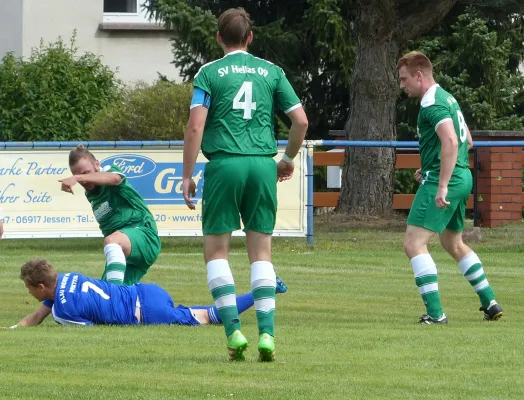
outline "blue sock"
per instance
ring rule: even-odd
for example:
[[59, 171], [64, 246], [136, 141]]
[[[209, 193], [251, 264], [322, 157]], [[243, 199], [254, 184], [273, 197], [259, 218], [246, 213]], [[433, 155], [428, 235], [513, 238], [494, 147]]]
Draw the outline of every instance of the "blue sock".
[[[239, 315], [254, 305], [254, 298], [252, 293], [248, 293], [243, 295], [236, 297], [236, 301]], [[216, 306], [191, 306], [190, 309], [207, 309], [210, 320], [212, 324], [222, 324], [222, 321], [219, 316]]]

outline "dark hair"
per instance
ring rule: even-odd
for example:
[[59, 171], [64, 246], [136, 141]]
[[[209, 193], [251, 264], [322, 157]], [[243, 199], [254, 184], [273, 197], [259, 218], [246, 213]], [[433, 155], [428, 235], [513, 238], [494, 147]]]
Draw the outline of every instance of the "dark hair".
[[53, 266], [46, 261], [48, 260], [39, 259], [31, 260], [21, 266], [20, 279], [34, 287], [37, 287], [40, 283], [47, 287], [50, 287], [56, 284], [58, 277], [57, 273]]
[[242, 8], [231, 8], [221, 14], [218, 20], [218, 30], [224, 44], [229, 47], [246, 45], [250, 33], [252, 29], [252, 23], [249, 14]]
[[74, 149], [70, 151], [69, 156], [69, 166], [71, 167], [77, 164], [79, 160], [85, 158], [89, 159], [93, 161], [97, 161], [93, 154], [89, 151], [81, 144]]
[[432, 63], [426, 55], [421, 52], [417, 51], [413, 51], [406, 54], [398, 61], [397, 65], [397, 69], [399, 69], [403, 66], [405, 66], [409, 73], [413, 75], [418, 71], [422, 72], [424, 76], [432, 74]]

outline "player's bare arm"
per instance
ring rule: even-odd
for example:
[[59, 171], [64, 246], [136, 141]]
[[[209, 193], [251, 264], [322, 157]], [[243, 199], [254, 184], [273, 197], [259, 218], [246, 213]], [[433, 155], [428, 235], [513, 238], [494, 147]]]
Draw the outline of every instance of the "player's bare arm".
[[41, 305], [36, 311], [30, 314], [24, 318], [11, 328], [18, 327], [33, 326], [38, 325], [51, 313], [51, 309], [44, 305]]
[[116, 173], [108, 172], [104, 172], [95, 172], [84, 174], [74, 175], [70, 177], [59, 181], [62, 185], [61, 186], [61, 190], [69, 193], [73, 193], [72, 187], [77, 183], [88, 184], [93, 184], [99, 186], [116, 186], [120, 184], [122, 180], [122, 176]]
[[466, 126], [467, 134], [468, 148], [468, 152], [473, 146], [473, 140], [470, 132], [469, 127]]
[[458, 149], [458, 139], [453, 125], [453, 121], [450, 119], [440, 123], [436, 132], [441, 142], [441, 166], [439, 178], [439, 186], [437, 194], [435, 198], [436, 203], [439, 208], [444, 208], [450, 204], [446, 199], [448, 191], [448, 185], [457, 161]]
[[197, 158], [199, 153], [208, 112], [207, 108], [203, 106], [199, 106], [191, 109], [189, 118], [184, 138], [183, 163], [183, 193], [186, 204], [191, 210], [195, 209], [195, 206], [190, 197], [196, 195], [196, 186], [192, 178]]
[[304, 110], [302, 107], [298, 107], [287, 114], [291, 120], [292, 124], [289, 134], [288, 143], [283, 159], [277, 164], [277, 173], [279, 181], [284, 181], [289, 179], [292, 177], [294, 169], [294, 164], [293, 160], [296, 156], [302, 144], [306, 134], [308, 126], [308, 121]]

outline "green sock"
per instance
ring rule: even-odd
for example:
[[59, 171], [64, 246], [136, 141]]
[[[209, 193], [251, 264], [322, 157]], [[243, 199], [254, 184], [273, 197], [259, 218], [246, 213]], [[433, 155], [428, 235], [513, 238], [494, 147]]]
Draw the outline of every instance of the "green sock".
[[254, 299], [254, 304], [258, 325], [259, 334], [266, 333], [274, 337], [275, 296], [276, 276], [272, 263], [267, 261], [257, 261], [251, 265], [251, 286]]
[[221, 259], [211, 260], [207, 265], [208, 275], [208, 285], [214, 300], [215, 305], [218, 311], [219, 316], [223, 323], [227, 338], [235, 331], [240, 329], [240, 321], [236, 301], [236, 290], [233, 277], [227, 260]]
[[259, 334], [266, 333], [274, 337], [274, 325], [275, 303], [275, 287], [270, 285], [272, 281], [259, 280], [253, 283], [259, 285], [252, 290], [255, 304], [255, 308], [258, 325]]
[[438, 278], [436, 265], [429, 254], [421, 254], [411, 259], [411, 262], [415, 276], [416, 284], [426, 307], [427, 315], [435, 319], [440, 318], [443, 314], [440, 295], [438, 287]]
[[492, 300], [495, 300], [495, 295], [493, 290], [489, 284], [484, 272], [481, 261], [475, 253], [471, 252], [462, 258], [458, 263], [460, 269], [462, 273], [468, 281], [479, 297], [482, 307], [487, 308]]
[[441, 302], [440, 294], [438, 290], [438, 275], [426, 275], [416, 278], [416, 283], [418, 287], [423, 301], [426, 307], [427, 314], [433, 318], [437, 319], [441, 317], [443, 313]]

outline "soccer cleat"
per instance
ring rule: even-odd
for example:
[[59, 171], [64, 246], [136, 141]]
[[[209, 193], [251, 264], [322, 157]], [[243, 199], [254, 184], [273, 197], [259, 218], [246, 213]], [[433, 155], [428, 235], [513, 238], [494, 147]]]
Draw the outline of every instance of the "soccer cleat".
[[245, 358], [243, 354], [246, 349], [247, 349], [248, 345], [248, 341], [239, 330], [235, 330], [227, 339], [227, 344], [229, 355], [230, 361], [243, 361]]
[[276, 277], [276, 293], [283, 293], [287, 292], [288, 288], [287, 287], [282, 280], [278, 277]]
[[264, 333], [259, 336], [258, 346], [259, 356], [259, 361], [266, 362], [271, 362], [275, 360], [275, 348], [274, 337], [266, 333]]
[[492, 300], [487, 308], [481, 307], [478, 310], [484, 312], [484, 320], [491, 321], [497, 320], [503, 316], [503, 311], [501, 306], [494, 300]]
[[425, 314], [426, 315], [422, 315], [419, 319], [419, 323], [424, 324], [447, 324], [448, 322], [447, 318], [445, 314], [442, 314], [441, 318], [436, 319], [430, 316]]

